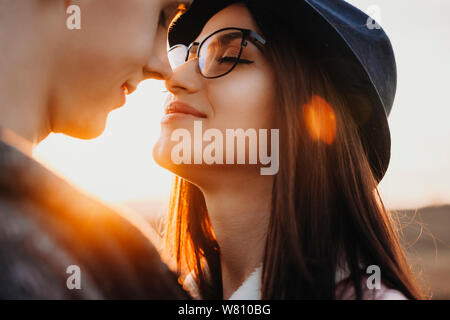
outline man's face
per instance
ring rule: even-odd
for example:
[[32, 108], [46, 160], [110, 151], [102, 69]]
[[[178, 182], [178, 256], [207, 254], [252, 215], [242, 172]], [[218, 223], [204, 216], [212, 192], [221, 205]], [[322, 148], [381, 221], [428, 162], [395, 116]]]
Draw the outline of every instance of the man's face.
[[[147, 78], [165, 79], [171, 71], [166, 53], [167, 29], [171, 18], [177, 13], [180, 1], [169, 0], [78, 0], [67, 3], [78, 5], [81, 11], [81, 29], [69, 30], [65, 23], [59, 27], [63, 28], [62, 36], [52, 49], [56, 51], [55, 69], [51, 70], [53, 83], [50, 83], [51, 95], [49, 103], [50, 123], [52, 131], [86, 139], [93, 138], [103, 133], [108, 112], [125, 104], [125, 94], [134, 91], [139, 82]], [[69, 18], [71, 14], [66, 14], [63, 19]]]

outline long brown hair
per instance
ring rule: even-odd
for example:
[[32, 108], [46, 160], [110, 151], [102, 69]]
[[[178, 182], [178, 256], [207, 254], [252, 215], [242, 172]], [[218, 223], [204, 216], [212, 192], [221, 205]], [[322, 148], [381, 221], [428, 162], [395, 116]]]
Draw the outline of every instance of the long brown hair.
[[[397, 227], [384, 205], [377, 188], [377, 182], [370, 166], [355, 120], [351, 115], [351, 109], [367, 107], [367, 101], [356, 91], [344, 90], [331, 80], [323, 60], [317, 60], [304, 43], [295, 42], [286, 34], [284, 25], [269, 12], [247, 5], [268, 43], [266, 53], [275, 73], [277, 121], [280, 132], [280, 168], [274, 180], [270, 221], [265, 248], [262, 276], [262, 299], [336, 299], [335, 272], [344, 265], [349, 270], [348, 285], [353, 286], [357, 300], [363, 297], [362, 285], [366, 269], [370, 265], [377, 265], [382, 272], [382, 282], [387, 286], [400, 291], [409, 299], [419, 299], [423, 297], [400, 245]], [[193, 273], [203, 299], [222, 299], [222, 280], [220, 264], [220, 249], [215, 238], [202, 192], [195, 185], [177, 176], [174, 184], [165, 236], [166, 253], [175, 259], [181, 282], [188, 273]]]

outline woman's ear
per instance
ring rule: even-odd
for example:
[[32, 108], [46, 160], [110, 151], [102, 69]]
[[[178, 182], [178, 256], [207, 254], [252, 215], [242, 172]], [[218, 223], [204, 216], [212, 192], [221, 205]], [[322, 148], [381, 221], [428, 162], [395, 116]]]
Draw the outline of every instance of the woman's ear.
[[336, 132], [336, 118], [335, 113], [332, 107], [325, 99], [318, 95], [312, 95], [310, 102], [304, 105], [303, 112], [303, 118], [308, 132], [310, 136], [314, 141], [321, 140], [327, 144], [331, 145], [335, 138]]

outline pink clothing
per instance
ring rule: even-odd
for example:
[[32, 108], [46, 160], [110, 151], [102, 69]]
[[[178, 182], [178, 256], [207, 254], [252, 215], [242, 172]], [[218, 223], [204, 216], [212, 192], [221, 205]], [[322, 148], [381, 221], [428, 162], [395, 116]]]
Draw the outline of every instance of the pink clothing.
[[[228, 300], [259, 300], [261, 291], [261, 277], [262, 267], [260, 266], [253, 271], [250, 275], [232, 295]], [[400, 291], [394, 289], [390, 289], [381, 283], [381, 289], [366, 289], [363, 293], [363, 300], [408, 300]], [[351, 300], [355, 299], [355, 295], [353, 286], [344, 286], [342, 281], [347, 277], [345, 271], [339, 270], [336, 274], [336, 283], [338, 283], [336, 291], [336, 295], [341, 300]], [[189, 274], [184, 282], [183, 288], [190, 292], [194, 299], [201, 299], [197, 286], [191, 274]]]

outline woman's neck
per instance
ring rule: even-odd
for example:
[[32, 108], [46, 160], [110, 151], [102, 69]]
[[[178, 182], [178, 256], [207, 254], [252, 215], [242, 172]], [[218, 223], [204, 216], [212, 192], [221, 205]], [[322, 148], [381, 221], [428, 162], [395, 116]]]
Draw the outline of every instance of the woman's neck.
[[216, 238], [220, 248], [221, 258], [222, 277], [224, 298], [229, 298], [232, 294], [251, 273], [254, 269], [262, 263], [270, 215], [272, 189], [274, 176], [263, 176], [259, 175], [247, 176], [240, 173], [235, 175], [230, 172], [225, 179], [220, 179], [220, 184], [212, 190], [203, 190], [207, 207]]

